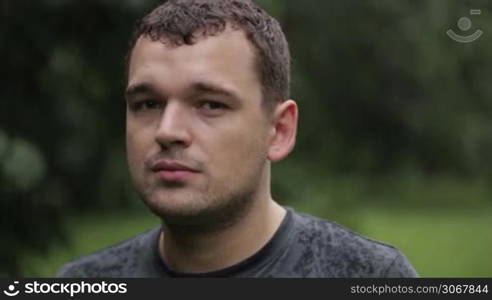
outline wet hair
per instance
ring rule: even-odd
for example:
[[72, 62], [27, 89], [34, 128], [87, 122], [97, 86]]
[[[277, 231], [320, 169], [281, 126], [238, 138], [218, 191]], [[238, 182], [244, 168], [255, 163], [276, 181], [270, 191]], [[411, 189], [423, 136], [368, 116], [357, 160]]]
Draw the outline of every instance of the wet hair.
[[242, 30], [255, 49], [255, 65], [262, 87], [263, 103], [270, 108], [276, 103], [289, 99], [290, 73], [290, 55], [286, 38], [278, 22], [250, 0], [169, 0], [156, 8], [137, 22], [130, 45], [127, 57], [127, 66], [133, 49], [139, 37], [144, 36], [154, 41], [159, 41], [172, 46], [191, 45], [198, 42], [199, 38], [204, 38], [222, 33], [229, 23], [236, 30]]

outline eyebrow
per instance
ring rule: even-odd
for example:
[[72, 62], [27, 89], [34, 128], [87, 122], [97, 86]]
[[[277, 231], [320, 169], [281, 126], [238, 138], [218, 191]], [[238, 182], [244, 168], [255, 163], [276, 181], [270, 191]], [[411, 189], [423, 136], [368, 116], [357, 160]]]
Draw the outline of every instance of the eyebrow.
[[192, 83], [191, 88], [193, 90], [199, 92], [218, 94], [232, 98], [239, 100], [240, 98], [236, 92], [232, 90], [222, 86], [220, 86], [216, 84], [201, 81]]
[[[217, 94], [232, 98], [238, 101], [240, 98], [236, 92], [231, 89], [213, 83], [201, 81], [191, 83], [189, 90], [193, 92], [197, 92], [210, 93]], [[128, 86], [124, 93], [127, 101], [131, 96], [134, 96], [140, 94], [152, 93], [156, 93], [156, 89], [154, 88], [152, 84], [146, 83], [136, 83]]]
[[152, 93], [156, 92], [155, 91], [155, 90], [152, 86], [152, 85], [145, 83], [139, 83], [135, 84], [128, 86], [125, 92], [125, 99], [129, 100], [128, 99], [128, 98], [137, 94]]

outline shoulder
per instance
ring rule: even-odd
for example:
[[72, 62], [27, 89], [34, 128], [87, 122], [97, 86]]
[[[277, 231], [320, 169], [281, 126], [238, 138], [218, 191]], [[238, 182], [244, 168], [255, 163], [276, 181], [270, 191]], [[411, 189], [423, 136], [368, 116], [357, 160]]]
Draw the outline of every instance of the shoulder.
[[152, 245], [157, 236], [160, 231], [160, 226], [129, 239], [116, 245], [107, 248], [72, 261], [62, 266], [57, 273], [57, 277], [133, 277], [138, 268], [142, 257], [148, 256], [152, 251]]
[[301, 245], [302, 252], [301, 261], [308, 262], [311, 255], [312, 266], [311, 269], [317, 270], [317, 275], [335, 277], [416, 277], [417, 273], [400, 250], [391, 245], [362, 236], [334, 222], [301, 213], [295, 213], [296, 232], [297, 231], [295, 244]]

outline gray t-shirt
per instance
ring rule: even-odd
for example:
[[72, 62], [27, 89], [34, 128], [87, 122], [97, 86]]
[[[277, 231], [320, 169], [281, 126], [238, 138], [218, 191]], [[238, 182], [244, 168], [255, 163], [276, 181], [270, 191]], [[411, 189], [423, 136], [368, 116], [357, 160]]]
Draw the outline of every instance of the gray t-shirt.
[[363, 237], [335, 223], [308, 215], [295, 212], [292, 208], [287, 208], [287, 213], [282, 223], [270, 241], [257, 252], [245, 260], [224, 269], [207, 273], [187, 274], [173, 271], [160, 259], [157, 244], [161, 226], [116, 245], [68, 263], [59, 270], [57, 277], [285, 277], [418, 277], [417, 273], [402, 253], [395, 247]]

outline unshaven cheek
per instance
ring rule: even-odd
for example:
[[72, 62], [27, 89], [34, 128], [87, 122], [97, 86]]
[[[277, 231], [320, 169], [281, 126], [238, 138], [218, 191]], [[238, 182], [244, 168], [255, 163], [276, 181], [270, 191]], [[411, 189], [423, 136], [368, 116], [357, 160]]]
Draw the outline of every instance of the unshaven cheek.
[[259, 159], [263, 156], [266, 156], [266, 149], [264, 140], [260, 130], [247, 130], [242, 130], [237, 130], [228, 134], [223, 136], [225, 138], [220, 141], [221, 142], [216, 144], [216, 153], [220, 153], [220, 155], [216, 155], [217, 163], [223, 169], [232, 177], [245, 173], [247, 169], [253, 167], [253, 164], [257, 164]]
[[127, 134], [127, 158], [131, 174], [135, 184], [141, 186], [143, 182], [144, 178], [144, 164], [146, 156], [149, 151], [150, 147], [144, 134], [135, 134], [135, 131], [129, 131]]

